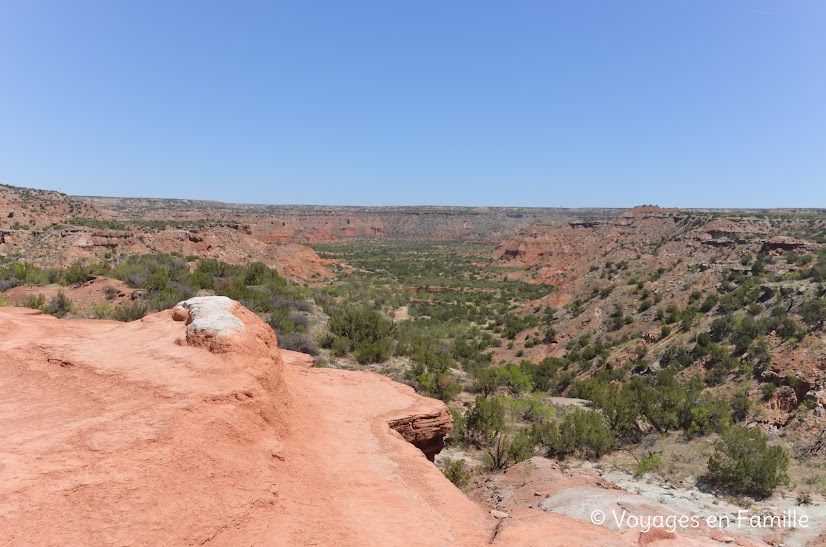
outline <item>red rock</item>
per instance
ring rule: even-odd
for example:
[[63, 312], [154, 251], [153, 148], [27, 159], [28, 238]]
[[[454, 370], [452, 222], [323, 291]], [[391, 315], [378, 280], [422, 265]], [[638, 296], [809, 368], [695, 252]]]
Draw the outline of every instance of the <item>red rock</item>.
[[433, 461], [435, 457], [444, 447], [444, 440], [453, 429], [453, 418], [445, 404], [438, 400], [422, 398], [413, 409], [407, 409], [398, 416], [388, 417], [388, 423], [391, 428], [400, 433], [405, 440], [420, 449], [429, 460]]
[[174, 321], [170, 310], [130, 323], [84, 320], [59, 320], [30, 309], [0, 307], [0, 387], [4, 394], [0, 427], [0, 544], [27, 545], [337, 545], [557, 545], [570, 544], [572, 524], [579, 544], [610, 545], [625, 542], [617, 533], [580, 521], [536, 511], [524, 521], [512, 514], [500, 526], [485, 507], [468, 499], [416, 448], [388, 425], [394, 421], [416, 441], [445, 430], [449, 419], [441, 402], [418, 397], [411, 388], [378, 375], [284, 364], [270, 328], [238, 303], [214, 299], [218, 311], [190, 302], [188, 324]]
[[769, 401], [769, 407], [773, 410], [778, 410], [784, 412], [792, 412], [796, 410], [799, 404], [794, 390], [788, 386], [782, 386], [776, 390], [776, 391]]

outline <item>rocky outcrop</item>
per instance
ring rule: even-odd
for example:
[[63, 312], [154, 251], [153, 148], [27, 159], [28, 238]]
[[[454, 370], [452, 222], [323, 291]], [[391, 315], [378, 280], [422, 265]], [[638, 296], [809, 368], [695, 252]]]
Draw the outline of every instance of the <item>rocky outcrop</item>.
[[233, 351], [217, 354], [200, 347], [175, 342], [186, 337], [187, 326], [173, 320], [171, 310], [130, 323], [83, 320], [59, 320], [28, 309], [0, 308], [0, 388], [4, 393], [4, 419], [0, 425], [3, 448], [0, 463], [0, 545], [202, 544], [246, 519], [256, 507], [272, 507], [278, 499], [276, 462], [286, 456], [281, 439], [289, 432], [289, 402], [280, 355], [259, 335], [267, 325], [232, 306], [228, 311], [244, 324], [244, 330], [233, 334]]
[[780, 386], [769, 401], [769, 407], [770, 409], [789, 413], [795, 411], [799, 405], [797, 397], [794, 390], [788, 386]]
[[15, 187], [0, 184], [0, 229], [6, 228], [15, 229], [22, 228], [36, 230], [45, 228], [55, 224], [63, 223], [69, 218], [113, 218], [114, 214], [91, 204], [54, 191]]
[[[534, 534], [544, 528], [543, 545], [561, 545], [569, 535], [556, 532], [574, 520], [536, 510], [524, 519], [497, 519], [454, 487], [416, 446], [431, 452], [450, 428], [450, 415], [442, 402], [417, 396], [411, 388], [372, 373], [313, 368], [295, 354], [285, 366], [270, 327], [237, 303], [222, 297], [191, 299], [170, 310], [130, 323], [84, 320], [60, 320], [26, 308], [0, 308], [0, 389], [4, 394], [0, 427], [0, 544], [20, 546], [79, 545], [340, 545], [531, 545], [522, 523], [530, 522]], [[611, 531], [578, 521], [576, 536], [583, 544], [622, 544], [621, 538]]]
[[394, 430], [401, 434], [404, 439], [421, 450], [429, 460], [433, 461], [435, 457], [444, 447], [445, 438], [449, 435], [453, 428], [453, 421], [451, 413], [443, 402], [432, 399], [421, 401], [414, 409], [408, 410], [396, 417], [388, 418], [388, 425]]
[[[702, 516], [695, 526], [659, 526], [643, 527], [631, 525], [627, 519], [613, 519], [614, 515], [634, 516], [643, 519], [655, 517], [687, 520], [692, 515], [717, 514], [735, 507], [730, 506], [725, 509], [710, 503], [707, 507], [682, 500], [670, 500], [640, 493], [640, 488], [621, 488], [610, 482], [596, 469], [562, 465], [555, 461], [540, 457], [534, 457], [517, 464], [480, 485], [473, 494], [488, 501], [496, 507], [496, 514], [507, 515], [497, 536], [503, 543], [520, 546], [575, 545], [592, 545], [576, 536], [580, 522], [605, 515], [602, 526], [615, 532], [620, 539], [607, 543], [611, 545], [651, 545], [674, 546], [681, 545], [702, 546], [727, 544], [753, 547], [770, 545], [758, 537], [749, 537], [744, 531], [730, 528], [723, 531], [707, 525]], [[532, 512], [536, 507], [560, 520], [560, 529], [554, 531], [548, 528], [548, 522]]]
[[[187, 327], [185, 340], [187, 344], [198, 347], [205, 347], [214, 353], [225, 353], [233, 349], [233, 342], [239, 339], [242, 344], [244, 339], [240, 336], [246, 329], [243, 321], [237, 316], [243, 313], [242, 308], [238, 303], [224, 296], [212, 296], [210, 297], [196, 297], [179, 303], [172, 311], [172, 318], [177, 321], [184, 321]], [[275, 351], [277, 345], [274, 335], [263, 328], [259, 328], [259, 339], [264, 341], [265, 345]]]

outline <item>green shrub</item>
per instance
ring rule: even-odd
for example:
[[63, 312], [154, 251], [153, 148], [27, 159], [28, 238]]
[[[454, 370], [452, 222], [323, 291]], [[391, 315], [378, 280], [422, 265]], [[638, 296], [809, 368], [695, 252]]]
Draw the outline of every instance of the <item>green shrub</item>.
[[602, 416], [596, 412], [580, 409], [576, 409], [565, 417], [560, 424], [550, 424], [540, 429], [540, 440], [547, 446], [549, 457], [562, 457], [573, 454], [579, 454], [585, 457], [598, 458], [610, 451], [614, 443], [614, 434]]
[[349, 340], [355, 357], [361, 363], [372, 363], [385, 361], [389, 358], [392, 348], [392, 335], [395, 330], [393, 323], [378, 312], [366, 307], [346, 307], [333, 309], [330, 313], [329, 329], [334, 336], [343, 337]]
[[360, 364], [379, 363], [386, 361], [390, 356], [392, 352], [392, 341], [388, 338], [376, 340], [366, 340], [361, 342], [356, 348], [353, 355]]
[[705, 298], [703, 302], [700, 306], [699, 311], [703, 313], [707, 313], [713, 309], [717, 306], [719, 300], [718, 296], [714, 294], [710, 294]]
[[800, 310], [800, 314], [805, 323], [812, 327], [816, 327], [823, 324], [826, 319], [826, 301], [822, 298], [817, 298], [808, 301], [801, 305]]
[[457, 442], [464, 443], [466, 439], [466, 419], [464, 414], [460, 409], [452, 407], [449, 407], [453, 420], [453, 430], [446, 440], [449, 443]]
[[522, 370], [520, 366], [511, 363], [493, 370], [497, 371], [498, 384], [505, 387], [514, 395], [518, 395], [531, 389], [531, 376]]
[[407, 378], [413, 380], [418, 384], [420, 392], [428, 396], [435, 397], [447, 401], [461, 391], [461, 387], [454, 379], [449, 370], [453, 364], [448, 349], [429, 338], [420, 338], [413, 341], [408, 351], [412, 356], [411, 368], [406, 373]]
[[751, 408], [751, 401], [748, 396], [748, 391], [746, 387], [738, 390], [731, 404], [731, 417], [734, 422], [741, 422], [745, 420], [748, 415]]
[[471, 387], [471, 391], [480, 393], [486, 397], [493, 395], [500, 386], [499, 381], [500, 379], [498, 369], [497, 367], [487, 367], [485, 368], [477, 369], [474, 374], [474, 380]]
[[129, 322], [141, 319], [149, 312], [148, 308], [146, 304], [138, 300], [127, 303], [123, 303], [115, 307], [112, 311], [112, 318], [117, 321], [125, 322]]
[[92, 317], [96, 319], [106, 319], [110, 317], [112, 313], [111, 306], [106, 302], [100, 302], [93, 305], [92, 310]]
[[637, 478], [641, 478], [648, 472], [660, 468], [663, 462], [659, 453], [651, 453], [640, 459], [635, 469], [634, 474]]
[[50, 299], [44, 310], [47, 313], [62, 318], [73, 310], [73, 303], [65, 294], [61, 289], [56, 296]]
[[472, 473], [468, 468], [464, 459], [455, 460], [451, 458], [446, 458], [443, 463], [444, 467], [443, 473], [454, 485], [461, 489], [465, 489], [469, 484], [472, 477]]
[[23, 303], [23, 306], [28, 308], [35, 309], [40, 309], [44, 307], [45, 303], [45, 295], [37, 293], [39, 294], [29, 294]]
[[479, 445], [485, 445], [490, 443], [505, 429], [505, 408], [501, 401], [497, 398], [488, 398], [481, 396], [477, 396], [473, 408], [465, 415], [467, 437], [470, 442]]
[[770, 496], [777, 486], [788, 483], [787, 471], [790, 457], [781, 446], [769, 446], [765, 434], [757, 429], [749, 429], [734, 425], [722, 434], [721, 439], [714, 444], [714, 452], [709, 458], [706, 478], [712, 483], [736, 494], [743, 494], [762, 498]]
[[807, 492], [797, 496], [796, 500], [797, 506], [808, 506], [813, 504], [813, 501], [811, 493]]
[[554, 387], [556, 376], [563, 364], [562, 359], [548, 357], [544, 359], [539, 363], [535, 365], [529, 363], [521, 367], [530, 377], [532, 388], [537, 391], [545, 392]]
[[714, 396], [709, 392], [699, 392], [699, 388], [688, 391], [681, 415], [681, 426], [689, 437], [708, 434], [714, 432], [719, 432], [729, 424], [731, 410], [727, 402]]
[[92, 272], [92, 268], [88, 266], [82, 261], [79, 260], [70, 265], [70, 266], [64, 273], [63, 277], [66, 284], [75, 285], [85, 283], [88, 279]]
[[514, 434], [499, 433], [486, 451], [485, 458], [488, 465], [491, 469], [498, 470], [505, 469], [520, 462], [530, 458], [534, 455], [536, 443], [536, 439], [531, 429], [523, 429]]
[[683, 409], [686, 397], [685, 391], [669, 370], [663, 369], [653, 377], [645, 380], [636, 378], [629, 383], [628, 392], [632, 400], [634, 400], [638, 410], [658, 432], [665, 433], [679, 426], [681, 413]]
[[337, 336], [332, 338], [332, 342], [330, 348], [334, 356], [341, 357], [347, 354], [351, 351], [351, 346], [350, 341], [348, 338], [341, 336]]

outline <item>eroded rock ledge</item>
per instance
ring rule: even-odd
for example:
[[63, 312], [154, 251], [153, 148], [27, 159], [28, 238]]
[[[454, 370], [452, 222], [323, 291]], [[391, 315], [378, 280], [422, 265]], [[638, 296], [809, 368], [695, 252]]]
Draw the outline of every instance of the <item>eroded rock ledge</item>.
[[6, 394], [2, 411], [9, 419], [0, 421], [0, 545], [40, 546], [61, 545], [334, 545], [345, 547], [376, 545], [468, 546], [503, 545], [537, 546], [570, 544], [558, 532], [578, 523], [576, 540], [589, 545], [620, 545], [617, 534], [585, 523], [534, 510], [529, 520], [514, 517], [499, 521], [453, 486], [411, 443], [432, 458], [452, 427], [451, 415], [443, 402], [417, 396], [411, 388], [375, 374], [284, 365], [273, 331], [253, 313], [229, 299], [211, 298], [185, 301], [176, 310], [157, 313], [131, 323], [85, 320], [61, 320], [26, 309], [0, 307], [0, 389]]
[[434, 461], [435, 456], [444, 448], [446, 438], [453, 429], [453, 418], [445, 404], [434, 399], [426, 399], [416, 404], [414, 408], [388, 420], [388, 425], [393, 429], [401, 434], [403, 438], [421, 450], [430, 461]]

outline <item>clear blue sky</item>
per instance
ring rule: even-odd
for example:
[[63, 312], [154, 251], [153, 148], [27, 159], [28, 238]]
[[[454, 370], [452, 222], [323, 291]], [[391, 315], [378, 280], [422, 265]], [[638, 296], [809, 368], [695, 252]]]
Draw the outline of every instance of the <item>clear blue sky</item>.
[[815, 0], [338, 1], [73, 1], [0, 0], [0, 182], [79, 194], [200, 198], [259, 203], [625, 206], [648, 202], [669, 206], [826, 207], [826, 1]]

